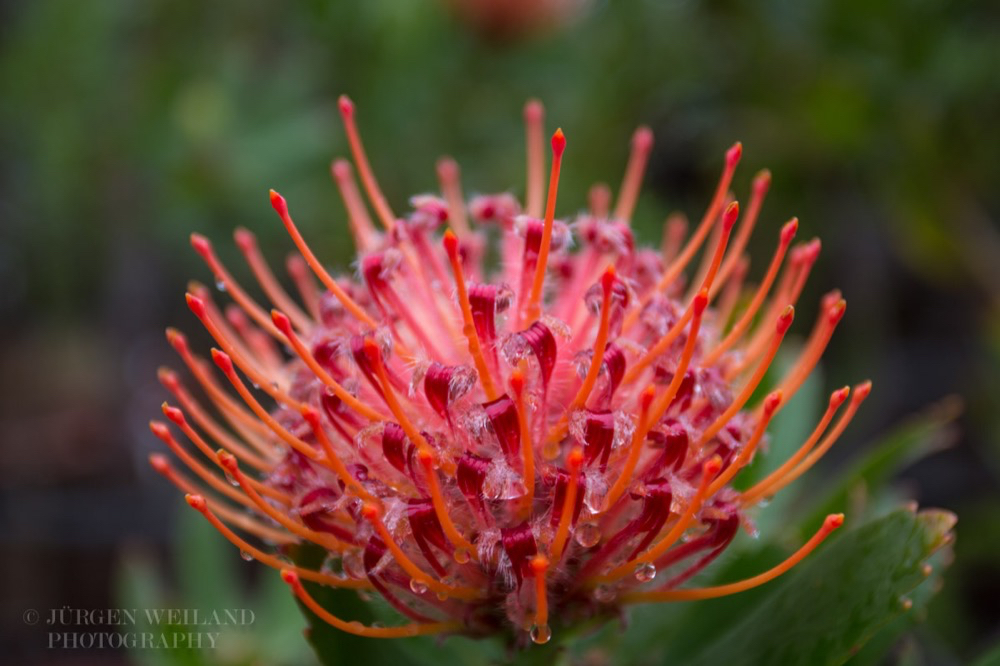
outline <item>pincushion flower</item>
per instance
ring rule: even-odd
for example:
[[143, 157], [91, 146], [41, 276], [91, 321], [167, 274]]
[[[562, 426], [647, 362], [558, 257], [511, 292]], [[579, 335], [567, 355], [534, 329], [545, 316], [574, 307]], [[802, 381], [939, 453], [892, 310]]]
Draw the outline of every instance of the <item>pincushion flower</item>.
[[[377, 185], [356, 128], [353, 104], [342, 97], [340, 107], [355, 165], [378, 224], [371, 218], [348, 162], [337, 160], [332, 167], [358, 253], [356, 276], [333, 276], [299, 233], [284, 198], [272, 191], [270, 201], [298, 250], [287, 263], [297, 300], [275, 278], [250, 231], [238, 229], [234, 239], [273, 310], [261, 306], [220, 262], [207, 238], [193, 234], [192, 243], [233, 303], [221, 310], [201, 284], [187, 294], [188, 305], [217, 343], [210, 356], [221, 376], [172, 328], [167, 336], [208, 400], [204, 407], [170, 368], [159, 376], [176, 401], [162, 410], [198, 452], [181, 443], [165, 421], [150, 426], [199, 481], [156, 453], [151, 464], [187, 494], [187, 501], [247, 556], [277, 569], [302, 603], [331, 625], [361, 636], [394, 637], [444, 633], [507, 634], [519, 643], [546, 643], [556, 628], [598, 616], [612, 616], [625, 604], [694, 600], [731, 594], [769, 581], [803, 560], [844, 518], [831, 514], [816, 534], [783, 563], [750, 579], [716, 587], [690, 587], [689, 580], [725, 551], [741, 528], [753, 532], [752, 511], [811, 467], [840, 436], [871, 389], [868, 382], [833, 392], [825, 413], [797, 452], [767, 477], [740, 491], [731, 484], [766, 444], [768, 423], [812, 373], [845, 310], [839, 292], [829, 293], [796, 361], [765, 398], [754, 400], [795, 314], [793, 308], [821, 248], [817, 239], [794, 246], [795, 218], [780, 228], [774, 252], [756, 288], [744, 288], [749, 261], [744, 254], [771, 180], [767, 171], [756, 175], [745, 211], [729, 194], [742, 146], [729, 148], [713, 199], [690, 235], [682, 217], [667, 221], [662, 249], [636, 248], [630, 222], [653, 137], [648, 127], [637, 130], [615, 207], [606, 186], [592, 188], [588, 209], [570, 222], [556, 219], [557, 190], [566, 140], [560, 130], [551, 139], [551, 169], [546, 189], [542, 105], [526, 105], [527, 183], [524, 205], [509, 193], [464, 199], [457, 165], [447, 158], [437, 163], [442, 195], [415, 196], [408, 216], [398, 219]], [[394, 626], [364, 626], [320, 605], [303, 582], [379, 593], [404, 619]], [[292, 544], [308, 542], [327, 551], [327, 563], [319, 570], [300, 567], [283, 555]]]

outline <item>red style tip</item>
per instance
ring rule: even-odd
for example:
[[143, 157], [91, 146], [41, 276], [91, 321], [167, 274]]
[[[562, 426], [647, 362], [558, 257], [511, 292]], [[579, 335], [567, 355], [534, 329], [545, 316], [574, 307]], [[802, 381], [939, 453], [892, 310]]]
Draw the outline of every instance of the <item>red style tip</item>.
[[753, 187], [754, 193], [758, 196], [763, 196], [768, 190], [770, 186], [772, 177], [771, 172], [767, 169], [763, 169], [757, 173], [753, 181]]
[[153, 469], [162, 475], [166, 475], [170, 469], [170, 465], [168, 459], [162, 454], [154, 453], [149, 455], [148, 461]]
[[794, 308], [792, 305], [788, 305], [779, 317], [777, 321], [776, 328], [778, 334], [783, 335], [790, 327], [794, 319]]
[[216, 457], [220, 465], [222, 466], [231, 473], [237, 472], [239, 467], [238, 462], [234, 455], [225, 450], [220, 448], [216, 453]]
[[828, 320], [831, 325], [836, 324], [841, 320], [846, 311], [846, 300], [841, 299], [833, 304], [828, 311]]
[[287, 569], [282, 569], [280, 572], [281, 577], [284, 582], [294, 588], [300, 587], [301, 583], [298, 575], [295, 571]]
[[206, 309], [204, 301], [200, 298], [188, 292], [185, 296], [187, 304], [193, 313], [200, 319], [206, 316]]
[[269, 191], [270, 202], [275, 211], [282, 217], [286, 216], [288, 212], [287, 202], [285, 198], [273, 189]]
[[647, 126], [639, 126], [633, 135], [632, 144], [636, 151], [644, 153], [648, 153], [652, 148], [654, 140], [654, 136], [652, 130]]
[[834, 530], [842, 526], [844, 522], [844, 516], [843, 512], [838, 514], [831, 514], [827, 516], [824, 522], [824, 529], [828, 531]]
[[723, 225], [725, 230], [730, 230], [735, 224], [739, 216], [739, 203], [736, 201], [732, 201], [726, 208], [723, 214]]
[[207, 512], [207, 504], [205, 499], [203, 496], [196, 494], [186, 494], [185, 499], [191, 507], [203, 513]]
[[582, 447], [576, 446], [567, 454], [566, 461], [568, 467], [571, 472], [576, 472], [581, 468], [584, 461], [584, 452]]
[[176, 329], [170, 327], [166, 329], [166, 337], [169, 344], [182, 354], [186, 352], [187, 348], [187, 343], [186, 336]]
[[640, 395], [640, 401], [641, 409], [645, 410], [649, 409], [655, 397], [655, 386], [650, 386], [644, 389]]
[[369, 502], [364, 502], [361, 511], [362, 516], [369, 520], [375, 520], [379, 518], [379, 510], [377, 506], [373, 503]]
[[231, 358], [224, 352], [215, 348], [211, 348], [211, 356], [216, 365], [227, 375], [233, 372], [233, 366]]
[[346, 159], [338, 158], [331, 163], [331, 172], [337, 182], [343, 182], [350, 179], [352, 171], [350, 163]]
[[601, 282], [602, 288], [605, 294], [609, 293], [613, 287], [616, 279], [616, 270], [614, 265], [609, 265], [602, 275], [601, 278]]
[[782, 228], [780, 235], [780, 241], [783, 246], [788, 246], [794, 238], [797, 232], [799, 225], [799, 221], [797, 217], [787, 222]]
[[531, 99], [525, 104], [523, 114], [526, 122], [537, 122], [543, 119], [544, 112], [544, 108], [541, 102], [536, 99]]
[[703, 473], [706, 478], [713, 478], [719, 473], [722, 467], [722, 461], [721, 457], [717, 455], [713, 455], [709, 460], [705, 462], [703, 469]]
[[551, 141], [551, 144], [554, 157], [558, 158], [562, 156], [566, 146], [566, 139], [560, 127], [554, 134]]
[[436, 166], [438, 174], [443, 180], [453, 180], [458, 178], [458, 166], [456, 161], [452, 158], [447, 156], [439, 159]]
[[168, 428], [165, 423], [151, 420], [149, 424], [150, 429], [153, 434], [165, 442], [169, 440], [171, 436]]
[[341, 95], [338, 99], [338, 107], [342, 117], [347, 118], [351, 117], [354, 112], [354, 102], [346, 95]]
[[538, 554], [533, 557], [530, 562], [531, 569], [536, 574], [544, 573], [548, 568], [550, 564], [548, 559], [544, 555]]
[[434, 455], [432, 451], [425, 447], [421, 447], [417, 452], [418, 461], [428, 470], [432, 469], [434, 462]]
[[709, 294], [708, 289], [702, 289], [695, 297], [692, 305], [694, 314], [699, 315], [703, 313], [706, 308], [709, 301]]
[[255, 235], [244, 227], [238, 227], [234, 232], [234, 239], [237, 245], [242, 251], [247, 252], [253, 250], [257, 245]]
[[279, 331], [286, 335], [286, 337], [290, 337], [292, 332], [290, 319], [283, 313], [275, 309], [271, 309], [271, 316], [272, 322]]
[[450, 258], [457, 256], [459, 242], [457, 237], [451, 229], [447, 229], [443, 235], [442, 242], [447, 253]]
[[157, 375], [160, 383], [171, 392], [175, 391], [179, 386], [179, 380], [177, 374], [172, 370], [165, 367], [158, 368]]
[[728, 167], [732, 168], [736, 166], [741, 158], [742, 154], [742, 142], [737, 142], [730, 148], [729, 148], [726, 154], [726, 162]]
[[319, 413], [315, 409], [310, 406], [304, 406], [300, 411], [300, 413], [303, 418], [310, 426], [314, 430], [321, 428], [321, 422]]
[[810, 264], [814, 263], [817, 259], [821, 250], [821, 242], [819, 238], [813, 238], [804, 248], [804, 261]]
[[510, 386], [516, 395], [520, 396], [524, 389], [525, 383], [525, 378], [523, 373], [519, 370], [515, 370], [511, 373], [510, 380]]
[[863, 401], [870, 394], [872, 387], [872, 382], [868, 380], [855, 387], [854, 392], [854, 400], [858, 402]]
[[781, 390], [777, 390], [767, 395], [765, 399], [764, 406], [764, 414], [768, 417], [772, 416], [780, 405], [783, 399], [783, 394]]
[[831, 393], [830, 402], [829, 402], [831, 409], [836, 409], [846, 400], [850, 393], [850, 388], [846, 386]]
[[179, 408], [172, 406], [165, 402], [161, 406], [161, 410], [167, 418], [179, 426], [182, 426], [186, 424], [185, 416]]
[[372, 338], [366, 337], [363, 343], [363, 351], [367, 359], [373, 367], [381, 362], [380, 351], [377, 343]]
[[190, 236], [190, 242], [193, 249], [201, 256], [206, 259], [213, 255], [212, 245], [209, 239], [203, 235], [198, 233], [192, 233]]

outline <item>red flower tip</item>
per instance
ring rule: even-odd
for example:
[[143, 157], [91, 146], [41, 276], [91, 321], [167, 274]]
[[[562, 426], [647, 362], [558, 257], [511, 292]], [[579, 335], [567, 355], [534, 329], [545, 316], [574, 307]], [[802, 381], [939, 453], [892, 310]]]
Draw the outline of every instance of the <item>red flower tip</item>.
[[644, 389], [640, 395], [640, 405], [643, 410], [648, 410], [652, 403], [655, 397], [655, 386], [649, 386]]
[[233, 372], [233, 366], [232, 361], [228, 354], [215, 348], [211, 348], [211, 356], [216, 365], [227, 375]]
[[255, 235], [244, 227], [238, 227], [234, 232], [234, 239], [237, 245], [242, 251], [247, 252], [253, 250], [257, 245]]
[[154, 435], [165, 442], [169, 440], [171, 436], [169, 430], [169, 429], [165, 423], [159, 421], [151, 420], [149, 423], [149, 428]]
[[584, 461], [584, 451], [582, 447], [576, 446], [567, 454], [566, 463], [571, 473], [578, 471], [581, 467]]
[[776, 329], [779, 335], [783, 335], [792, 324], [794, 317], [794, 308], [792, 305], [788, 305], [779, 317], [776, 325]]
[[730, 230], [735, 224], [739, 216], [739, 204], [737, 201], [733, 201], [725, 208], [723, 215], [723, 224], [724, 230]]
[[191, 507], [203, 513], [207, 512], [207, 504], [205, 498], [201, 495], [189, 493], [185, 495], [185, 499]]
[[868, 380], [855, 387], [854, 392], [854, 399], [859, 402], [867, 398], [870, 393], [872, 388], [872, 384], [871, 380]]
[[288, 215], [288, 211], [287, 202], [285, 198], [273, 189], [272, 188], [269, 192], [270, 201], [273, 208], [280, 216], [284, 217]]
[[766, 193], [770, 186], [772, 178], [771, 173], [768, 169], [763, 169], [757, 173], [753, 181], [753, 188], [754, 192], [757, 196], [761, 196]]
[[381, 361], [380, 351], [378, 345], [374, 339], [370, 337], [366, 337], [363, 342], [362, 350], [369, 363], [374, 369]]
[[831, 514], [827, 516], [824, 522], [824, 529], [827, 531], [832, 531], [842, 526], [844, 522], [844, 513], [839, 513], [837, 514]]
[[771, 393], [765, 398], [764, 405], [764, 414], [768, 417], [772, 415], [777, 409], [781, 403], [784, 395], [780, 389]]
[[831, 325], [838, 323], [843, 316], [846, 310], [846, 300], [840, 299], [829, 308], [828, 313], [828, 320]]
[[821, 242], [819, 238], [813, 238], [804, 248], [804, 261], [808, 264], [814, 263], [817, 259], [821, 250]]
[[633, 136], [632, 141], [633, 146], [636, 151], [644, 153], [648, 153], [652, 148], [654, 141], [654, 136], [652, 130], [647, 126], [644, 125], [637, 128]]
[[549, 567], [550, 563], [548, 558], [541, 554], [536, 554], [530, 561], [531, 570], [536, 574], [544, 573]]
[[338, 107], [342, 117], [346, 119], [352, 117], [354, 112], [354, 104], [350, 98], [346, 95], [341, 95], [338, 99]]
[[562, 130], [559, 127], [554, 134], [551, 141], [551, 144], [554, 157], [558, 158], [562, 156], [566, 146], [566, 140]]
[[709, 299], [709, 293], [708, 289], [702, 289], [695, 297], [692, 304], [694, 314], [698, 315], [704, 312], [707, 306]]
[[373, 502], [364, 502], [361, 511], [362, 516], [368, 520], [373, 521], [381, 517], [378, 507]]
[[617, 276], [614, 265], [609, 265], [602, 275], [601, 278], [601, 283], [604, 293], [609, 293], [612, 289]]
[[829, 405], [833, 409], [837, 408], [846, 400], [850, 393], [850, 387], [845, 386], [835, 391], [831, 394]]
[[186, 353], [187, 349], [187, 343], [186, 336], [178, 330], [171, 327], [166, 328], [166, 337], [169, 344], [182, 355]]
[[300, 578], [295, 571], [288, 569], [282, 569], [280, 572], [281, 577], [284, 582], [294, 588], [297, 588], [301, 586]]
[[193, 249], [201, 256], [205, 259], [207, 259], [211, 257], [213, 253], [212, 244], [206, 237], [198, 233], [192, 233], [190, 236], [190, 243]]
[[782, 228], [780, 234], [780, 240], [781, 244], [787, 246], [794, 238], [797, 232], [799, 224], [798, 218], [796, 217], [787, 222]]
[[167, 418], [179, 426], [185, 425], [186, 423], [185, 417], [183, 413], [179, 408], [172, 406], [165, 402], [161, 406], [162, 411]]
[[457, 237], [451, 229], [447, 229], [443, 236], [442, 242], [444, 247], [450, 258], [454, 258], [458, 256], [458, 248], [459, 242]]
[[162, 475], [169, 473], [170, 465], [168, 460], [164, 454], [154, 453], [149, 455], [148, 459], [150, 464], [153, 469]]
[[292, 336], [292, 329], [289, 317], [276, 309], [272, 309], [270, 313], [272, 322], [278, 330], [288, 337]]
[[510, 386], [515, 395], [520, 396], [524, 390], [525, 382], [525, 378], [523, 373], [518, 368], [511, 372], [510, 381]]
[[215, 454], [220, 465], [230, 473], [235, 473], [238, 471], [239, 465], [237, 460], [234, 455], [223, 449], [219, 449]]
[[536, 99], [531, 99], [524, 105], [524, 120], [528, 123], [538, 122], [542, 120], [544, 113], [544, 108], [541, 102]]
[[704, 463], [703, 472], [706, 478], [713, 478], [718, 474], [722, 467], [722, 458], [718, 455], [713, 455], [709, 460]]
[[350, 164], [346, 159], [338, 158], [331, 163], [331, 172], [337, 182], [342, 183], [351, 179], [352, 169]]
[[200, 319], [206, 317], [206, 309], [204, 301], [200, 298], [188, 292], [185, 296], [187, 304], [190, 310]]
[[175, 372], [169, 368], [165, 367], [160, 367], [157, 372], [158, 378], [162, 385], [170, 391], [173, 392], [179, 387], [179, 379]]
[[728, 168], [732, 169], [737, 165], [742, 155], [742, 142], [735, 142], [728, 150], [726, 154], [726, 163]]
[[439, 159], [436, 165], [436, 167], [439, 177], [443, 180], [453, 180], [458, 178], [459, 172], [458, 166], [455, 160], [446, 156]]

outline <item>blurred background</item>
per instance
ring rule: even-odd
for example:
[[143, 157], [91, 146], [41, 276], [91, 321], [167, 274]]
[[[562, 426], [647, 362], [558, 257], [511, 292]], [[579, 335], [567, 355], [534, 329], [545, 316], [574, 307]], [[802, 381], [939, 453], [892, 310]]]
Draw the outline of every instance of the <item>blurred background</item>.
[[[522, 104], [531, 96], [546, 103], [548, 130], [561, 126], [569, 139], [559, 213], [573, 214], [595, 180], [618, 186], [633, 127], [649, 123], [657, 139], [636, 220], [642, 242], [658, 243], [662, 219], [673, 209], [700, 216], [716, 180], [726, 147], [741, 139], [745, 154], [733, 188], [744, 199], [754, 171], [767, 166], [775, 175], [752, 256], [768, 255], [779, 223], [797, 214], [804, 238], [821, 235], [824, 249], [802, 307], [802, 321], [812, 320], [819, 295], [836, 285], [845, 293], [849, 311], [824, 359], [824, 390], [871, 377], [876, 391], [827, 462], [834, 471], [898, 423], [938, 402], [933, 453], [903, 466], [894, 482], [900, 494], [960, 514], [954, 564], [907, 649], [890, 653], [890, 662], [921, 655], [922, 663], [965, 663], [1000, 637], [1000, 67], [1000, 5], [989, 0], [764, 0], [758, 1], [398, 0], [208, 3], [197, 0], [0, 2], [0, 590], [0, 660], [9, 664], [132, 664], [122, 650], [50, 650], [39, 627], [25, 625], [25, 609], [120, 607], [138, 603], [191, 608], [216, 572], [180, 555], [216, 543], [184, 522], [183, 501], [145, 462], [159, 444], [146, 427], [164, 397], [155, 369], [174, 360], [162, 333], [167, 324], [197, 331], [182, 297], [188, 278], [211, 279], [187, 243], [191, 230], [207, 234], [233, 266], [240, 266], [229, 236], [237, 224], [252, 228], [275, 263], [292, 249], [267, 202], [268, 187], [281, 190], [325, 261], [343, 267], [351, 261], [342, 206], [328, 175], [329, 159], [347, 154], [335, 104], [339, 93], [352, 95], [372, 161], [393, 208], [402, 210], [409, 195], [437, 188], [433, 162], [444, 153], [459, 159], [468, 192], [523, 191]], [[280, 654], [285, 663], [306, 663], [298, 633], [303, 623], [283, 591], [271, 601], [257, 568], [224, 550], [238, 596], [251, 589], [260, 608], [291, 609], [260, 654]]]

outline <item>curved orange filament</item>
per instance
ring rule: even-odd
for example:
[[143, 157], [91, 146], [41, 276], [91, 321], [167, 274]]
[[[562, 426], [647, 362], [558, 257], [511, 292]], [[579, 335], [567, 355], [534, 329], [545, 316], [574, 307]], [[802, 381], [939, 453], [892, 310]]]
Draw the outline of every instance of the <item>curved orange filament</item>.
[[761, 497], [767, 494], [770, 487], [783, 477], [791, 470], [811, 451], [830, 423], [835, 413], [847, 397], [850, 390], [847, 386], [834, 392], [831, 397], [825, 412], [810, 435], [795, 453], [780, 466], [763, 479], [745, 491], [741, 495], [741, 502], [745, 505], [751, 504]]
[[435, 165], [441, 189], [448, 206], [449, 217], [448, 222], [450, 227], [458, 236], [467, 236], [470, 232], [461, 186], [459, 165], [452, 158], [443, 158]]
[[276, 278], [270, 267], [262, 255], [255, 234], [240, 226], [233, 234], [237, 245], [258, 282], [266, 295], [275, 306], [286, 312], [298, 329], [307, 332], [312, 329], [312, 322], [309, 316], [295, 303]]
[[239, 349], [248, 357], [258, 360], [268, 374], [283, 372], [284, 360], [279, 351], [273, 338], [254, 325], [238, 305], [232, 304], [226, 308], [225, 317], [235, 333], [232, 339], [241, 339], [245, 345]]
[[727, 151], [726, 164], [712, 200], [697, 229], [681, 252], [672, 262], [654, 288], [641, 299], [639, 307], [634, 309], [623, 321], [623, 331], [628, 331], [637, 320], [640, 312], [655, 294], [662, 292], [675, 281], [698, 251], [718, 217], [722, 208], [734, 172], [742, 152], [741, 144], [737, 143]]
[[391, 232], [395, 225], [395, 217], [384, 196], [379, 186], [368, 161], [354, 118], [354, 104], [345, 94], [338, 99], [338, 104], [353, 158], [360, 176], [362, 184], [377, 215], [386, 230]]
[[331, 162], [331, 173], [339, 191], [347, 213], [349, 225], [358, 250], [362, 252], [372, 251], [377, 243], [377, 233], [354, 181], [351, 164], [346, 160], [338, 159]]
[[219, 283], [240, 307], [265, 330], [274, 337], [281, 339], [280, 333], [274, 329], [260, 305], [245, 292], [239, 284], [225, 268], [215, 254], [211, 242], [201, 234], [193, 233], [190, 238], [191, 245], [207, 264]]
[[[266, 357], [260, 357], [255, 350], [251, 350], [250, 341], [246, 336], [237, 333], [236, 327], [232, 325], [232, 318], [224, 315], [214, 302], [211, 290], [203, 284], [195, 280], [190, 280], [188, 284], [188, 291], [203, 302], [206, 317], [218, 327], [220, 331], [248, 361], [254, 363], [254, 368], [263, 373], [267, 373], [271, 369], [270, 363], [271, 359]], [[244, 314], [244, 319], [246, 315], [237, 303], [230, 306]]]
[[265, 472], [270, 471], [274, 464], [274, 459], [265, 459], [250, 449], [220, 427], [190, 395], [182, 386], [174, 372], [165, 367], [159, 369], [158, 373], [161, 382], [177, 399], [185, 411], [191, 415], [195, 423], [203, 430], [217, 443], [228, 450], [232, 451], [242, 460], [259, 471]]
[[290, 276], [297, 290], [311, 317], [315, 321], [320, 321], [321, 317], [319, 309], [319, 293], [308, 266], [303, 258], [299, 254], [292, 252], [286, 257], [286, 270]]
[[526, 204], [525, 211], [528, 216], [536, 218], [541, 216], [543, 211], [544, 183], [544, 108], [539, 100], [530, 100], [524, 107], [524, 118], [526, 133]]
[[463, 320], [463, 333], [467, 340], [469, 352], [474, 362], [484, 391], [488, 401], [495, 400], [499, 395], [490, 373], [489, 367], [485, 358], [474, 322], [473, 315], [458, 251], [458, 238], [449, 230], [444, 233], [443, 243], [451, 266], [456, 286], [458, 300]]
[[290, 569], [303, 578], [329, 587], [357, 589], [371, 589], [371, 584], [366, 580], [362, 580], [343, 578], [295, 566], [291, 566], [285, 561], [258, 549], [237, 535], [214, 514], [214, 508], [210, 508], [204, 497], [196, 493], [189, 493], [184, 497], [191, 507], [197, 510], [228, 540], [243, 552], [249, 554], [256, 560], [272, 568], [279, 570]]
[[[628, 455], [617, 480], [606, 495], [604, 510], [613, 506], [625, 491], [633, 479], [633, 474], [641, 454], [642, 446], [651, 427], [649, 413], [655, 394], [655, 387], [651, 386], [643, 390], [640, 396], [640, 410], [639, 421], [635, 428], [629, 447]], [[683, 377], [685, 373], [681, 372], [674, 376]]]
[[637, 129], [632, 138], [630, 155], [614, 212], [613, 218], [630, 224], [645, 170], [653, 144], [653, 134], [649, 127], [643, 126]]
[[[235, 498], [230, 491], [240, 496], [232, 486], [221, 481], [218, 476], [209, 472], [205, 469], [201, 471], [195, 468], [201, 465], [176, 440], [164, 424], [160, 423], [163, 429], [153, 426], [159, 422], [151, 421], [150, 426], [154, 433], [164, 441], [184, 463], [203, 478], [202, 471], [214, 480], [209, 482], [218, 489], [217, 482], [226, 489], [222, 492], [234, 500]], [[167, 417], [178, 426], [201, 453], [211, 460], [215, 460], [215, 452], [204, 440], [187, 422], [182, 411], [163, 402], [162, 410]], [[291, 505], [292, 501], [288, 494], [254, 480], [250, 479], [258, 491], [285, 505]]]
[[[204, 302], [189, 293], [186, 296], [189, 307], [222, 349], [226, 353], [257, 387], [276, 401], [285, 404], [294, 409], [299, 410], [304, 405], [276, 386], [276, 382], [272, 378], [257, 370], [252, 362], [240, 352], [215, 324], [211, 318], [207, 317], [204, 308]], [[285, 342], [285, 336], [281, 335], [282, 341]], [[277, 330], [272, 323], [271, 328]]]
[[579, 488], [579, 475], [584, 459], [584, 453], [582, 447], [576, 446], [568, 454], [566, 460], [569, 477], [563, 503], [562, 510], [551, 548], [552, 561], [559, 562], [563, 553], [569, 534]]
[[339, 552], [350, 548], [351, 544], [342, 541], [329, 534], [315, 531], [296, 521], [292, 520], [289, 516], [273, 507], [256, 492], [248, 479], [239, 468], [238, 462], [233, 455], [221, 449], [216, 454], [218, 462], [237, 482], [246, 494], [257, 506], [258, 510], [272, 519], [293, 534], [322, 546], [330, 550]]
[[765, 399], [763, 413], [759, 419], [750, 438], [743, 447], [736, 458], [712, 483], [708, 489], [707, 493], [710, 497], [715, 494], [734, 478], [739, 471], [748, 464], [764, 434], [769, 423], [782, 399], [782, 394], [779, 390], [771, 393]]
[[549, 442], [557, 441], [565, 435], [571, 413], [584, 407], [598, 378], [608, 344], [611, 302], [613, 288], [616, 277], [614, 266], [610, 265], [605, 271], [601, 279], [603, 293], [599, 325], [595, 340], [593, 353], [587, 373], [576, 394], [557, 424], [550, 430], [547, 438]]
[[323, 449], [330, 467], [347, 488], [352, 489], [357, 496], [368, 502], [379, 503], [379, 500], [366, 490], [362, 484], [354, 477], [350, 473], [346, 466], [336, 452], [320, 421], [319, 413], [310, 407], [302, 412], [302, 416], [310, 426], [315, 436]]
[[548, 625], [547, 573], [550, 563], [548, 559], [544, 555], [538, 554], [533, 557], [530, 563], [531, 568], [534, 574], [535, 582], [535, 587], [536, 605], [534, 617], [534, 625], [537, 627], [544, 627]]
[[607, 573], [602, 575], [591, 577], [587, 582], [595, 585], [604, 582], [612, 582], [626, 576], [639, 564], [653, 562], [670, 549], [681, 537], [690, 525], [700, 509], [707, 495], [707, 490], [711, 481], [719, 472], [721, 468], [721, 458], [716, 455], [703, 464], [702, 478], [696, 491], [671, 529], [662, 539], [632, 560], [625, 562]]
[[362, 509], [362, 514], [372, 525], [395, 559], [396, 563], [415, 580], [419, 581], [435, 592], [449, 597], [467, 601], [478, 599], [482, 597], [480, 591], [468, 587], [445, 584], [425, 572], [406, 555], [382, 520], [378, 507], [373, 503], [367, 502]]
[[535, 481], [535, 473], [534, 450], [530, 421], [526, 412], [526, 406], [524, 398], [525, 372], [519, 367], [511, 373], [510, 384], [515, 397], [515, 405], [517, 412], [521, 443], [522, 469], [522, 474], [526, 490], [522, 503], [522, 512], [526, 517], [531, 514], [534, 499]]
[[702, 434], [696, 446], [699, 449], [712, 439], [744, 406], [763, 379], [781, 344], [784, 336], [793, 321], [794, 311], [793, 306], [788, 306], [779, 318], [772, 337], [771, 345], [755, 371], [739, 394], [730, 405]]
[[318, 603], [305, 589], [299, 579], [301, 574], [297, 569], [281, 568], [281, 577], [291, 588], [296, 597], [315, 614], [326, 623], [343, 632], [368, 638], [401, 638], [426, 635], [430, 635], [459, 630], [462, 626], [456, 622], [413, 623], [392, 627], [380, 627], [366, 626], [356, 621], [345, 621], [332, 614]]
[[750, 264], [749, 260], [745, 255], [736, 263], [736, 267], [730, 275], [720, 298], [715, 308], [715, 321], [720, 332], [725, 330], [737, 302], [743, 291], [744, 281], [748, 272]]
[[345, 389], [318, 363], [312, 353], [301, 341], [290, 327], [289, 320], [280, 312], [272, 310], [272, 318], [278, 328], [284, 331], [290, 345], [295, 352], [323, 384], [327, 387], [348, 407], [370, 421], [379, 421], [384, 419], [382, 414], [357, 398]]
[[272, 205], [285, 225], [286, 229], [300, 253], [321, 283], [338, 299], [345, 309], [349, 312], [359, 321], [369, 328], [374, 329], [378, 326], [377, 322], [360, 307], [340, 286], [325, 269], [312, 252], [289, 215], [286, 201], [282, 196], [272, 189], [270, 195]]
[[431, 448], [426, 439], [414, 425], [399, 402], [385, 369], [377, 343], [369, 337], [365, 339], [363, 349], [374, 371], [387, 405], [406, 435], [418, 450]]
[[714, 298], [716, 291], [712, 289], [715, 278], [722, 263], [732, 230], [739, 216], [739, 205], [738, 201], [733, 201], [724, 209], [721, 226], [717, 228], [717, 233], [715, 237], [715, 250], [711, 257], [706, 253], [700, 266], [688, 295], [689, 300], [696, 293], [702, 289], [708, 289], [710, 297]]
[[435, 513], [448, 540], [458, 549], [465, 550], [473, 560], [479, 560], [475, 545], [468, 540], [458, 529], [449, 515], [434, 465], [434, 455], [432, 451], [426, 448], [418, 451], [417, 456], [425, 471], [425, 476]]
[[658, 589], [649, 591], [631, 592], [623, 595], [622, 600], [626, 603], [641, 603], [696, 600], [714, 598], [733, 594], [762, 585], [785, 573], [806, 557], [836, 529], [843, 525], [844, 514], [830, 514], [818, 531], [797, 551], [782, 563], [763, 573], [743, 581], [714, 587], [683, 589]]
[[771, 181], [771, 173], [765, 168], [754, 177], [750, 202], [745, 214], [741, 222], [730, 251], [719, 272], [719, 284], [725, 283], [736, 266], [745, 249], [759, 215], [763, 202]]
[[[233, 523], [239, 528], [260, 538], [278, 544], [294, 543], [298, 540], [286, 533], [261, 523], [245, 513], [236, 510], [214, 499], [205, 499], [221, 516]], [[184, 493], [200, 494], [205, 492], [175, 470], [163, 454], [150, 454], [149, 459], [151, 467]], [[237, 493], [242, 499], [240, 503], [248, 506], [249, 499], [241, 494]], [[237, 492], [230, 485], [229, 490]]]
[[871, 391], [871, 382], [866, 382], [855, 387], [851, 402], [837, 423], [816, 449], [811, 452], [806, 458], [790, 471], [771, 482], [765, 492], [771, 495], [775, 494], [798, 478], [814, 465], [833, 445], [839, 438], [851, 421], [861, 404]]
[[790, 372], [786, 376], [780, 387], [790, 396], [794, 395], [808, 377], [822, 356], [839, 322], [842, 318], [846, 308], [846, 301], [841, 299], [828, 309], [823, 324], [819, 326], [807, 344], [805, 349]]
[[540, 244], [535, 273], [526, 307], [524, 320], [528, 323], [536, 321], [540, 314], [540, 304], [549, 255], [554, 219], [562, 157], [565, 147], [566, 141], [561, 129], [557, 129], [552, 139], [552, 149], [553, 155], [544, 220], [543, 232]]
[[742, 337], [751, 324], [755, 315], [763, 303], [778, 273], [788, 247], [798, 226], [798, 220], [794, 219], [783, 227], [779, 243], [765, 276], [744, 313], [722, 341], [713, 348], [704, 359], [705, 365], [714, 365], [720, 356]]

